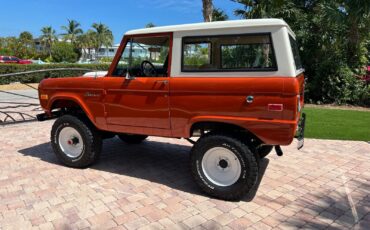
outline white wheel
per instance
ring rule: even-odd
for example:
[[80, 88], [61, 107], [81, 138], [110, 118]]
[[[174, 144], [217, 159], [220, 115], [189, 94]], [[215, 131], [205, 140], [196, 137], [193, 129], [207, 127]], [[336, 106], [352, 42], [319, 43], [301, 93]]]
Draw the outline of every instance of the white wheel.
[[204, 155], [202, 159], [202, 168], [203, 172], [207, 179], [216, 185], [223, 187], [229, 186], [234, 184], [240, 177], [241, 173], [241, 165], [239, 160], [237, 156], [230, 150], [226, 148], [222, 147], [215, 147], [208, 150]]
[[190, 157], [190, 165], [194, 179], [203, 191], [212, 196], [227, 200], [235, 200], [239, 199], [250, 191], [256, 182], [258, 177], [258, 168], [257, 161], [254, 155], [240, 138], [211, 132], [206, 134], [197, 141], [193, 147]]
[[65, 127], [61, 130], [60, 131], [58, 140], [59, 146], [60, 148], [65, 155], [71, 158], [77, 158], [83, 153], [84, 147], [84, 143], [80, 133], [74, 128], [72, 127]]
[[64, 164], [71, 167], [80, 168], [85, 168], [98, 160], [101, 151], [102, 141], [100, 134], [90, 123], [83, 118], [79, 118], [71, 115], [64, 115], [58, 118], [53, 125], [51, 132], [51, 143], [54, 151], [58, 159]]

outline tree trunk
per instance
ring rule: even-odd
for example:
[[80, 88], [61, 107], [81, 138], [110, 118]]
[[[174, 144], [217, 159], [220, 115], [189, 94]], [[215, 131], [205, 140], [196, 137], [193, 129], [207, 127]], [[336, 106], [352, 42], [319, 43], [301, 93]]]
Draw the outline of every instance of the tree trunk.
[[202, 13], [203, 11], [203, 17], [205, 22], [210, 22], [212, 21], [213, 5], [212, 0], [202, 0], [203, 4], [203, 8]]

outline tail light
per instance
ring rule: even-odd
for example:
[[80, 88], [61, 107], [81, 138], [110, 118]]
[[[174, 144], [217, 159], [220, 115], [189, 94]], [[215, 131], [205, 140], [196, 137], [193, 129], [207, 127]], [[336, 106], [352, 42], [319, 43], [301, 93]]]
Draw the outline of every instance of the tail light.
[[268, 111], [279, 111], [279, 112], [283, 111], [283, 104], [268, 104]]

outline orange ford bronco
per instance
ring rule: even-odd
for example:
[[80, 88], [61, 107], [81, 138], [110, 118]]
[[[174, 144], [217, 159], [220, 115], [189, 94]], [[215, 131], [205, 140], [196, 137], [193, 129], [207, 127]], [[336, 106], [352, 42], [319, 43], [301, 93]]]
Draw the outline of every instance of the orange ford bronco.
[[53, 125], [51, 133], [51, 142], [56, 155], [66, 166], [82, 168], [89, 166], [97, 160], [101, 151], [102, 139], [118, 136], [121, 140], [129, 144], [137, 144], [143, 141], [149, 136], [157, 136], [173, 138], [185, 138], [194, 144], [190, 156], [191, 171], [196, 182], [202, 190], [212, 196], [227, 200], [238, 199], [248, 192], [257, 181], [259, 159], [265, 157], [274, 147], [278, 155], [282, 155], [280, 145], [289, 145], [295, 136], [299, 137], [298, 148], [302, 148], [305, 115], [301, 113], [304, 97], [304, 77], [294, 33], [282, 19], [256, 19], [192, 24], [141, 29], [126, 32], [108, 72], [97, 75], [43, 80], [39, 86], [39, 96], [41, 105], [45, 112], [37, 116], [39, 120], [58, 118]]

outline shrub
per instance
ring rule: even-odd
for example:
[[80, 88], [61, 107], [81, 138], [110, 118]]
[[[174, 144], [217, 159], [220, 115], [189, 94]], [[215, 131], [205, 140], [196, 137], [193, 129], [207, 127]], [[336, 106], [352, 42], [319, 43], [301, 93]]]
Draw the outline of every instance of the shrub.
[[113, 61], [113, 57], [103, 57], [98, 61], [101, 63], [111, 63]]
[[48, 77], [54, 78], [55, 77], [63, 77], [80, 76], [89, 71], [90, 70], [96, 70], [107, 71], [109, 67], [109, 64], [53, 64], [41, 65], [33, 64], [29, 65], [9, 64], [0, 64], [0, 75], [5, 74], [12, 73], [16, 73], [28, 71], [48, 69], [67, 68], [82, 68], [87, 70], [73, 70], [51, 71], [39, 73], [34, 73], [14, 76], [4, 77], [0, 77], [0, 84], [8, 84], [12, 82], [32, 83], [36, 83], [40, 82], [43, 78]]
[[370, 106], [368, 96], [369, 98], [369, 87], [367, 87], [365, 81], [360, 79], [347, 65], [343, 65], [336, 69], [334, 69], [329, 61], [327, 66], [322, 64], [322, 69], [316, 72], [319, 74], [313, 79], [309, 79], [307, 89], [308, 87], [308, 98], [311, 100], [308, 102], [322, 104], [334, 103], [339, 105], [344, 104], [349, 104]]
[[58, 42], [54, 44], [53, 45], [51, 51], [53, 61], [58, 62], [66, 62], [73, 63], [77, 61], [79, 56], [76, 52], [73, 45], [69, 43], [65, 42]]

